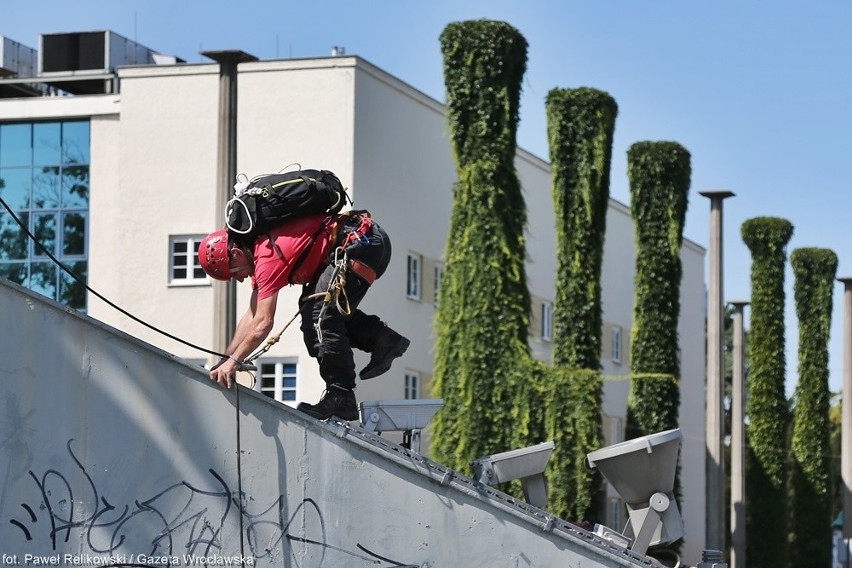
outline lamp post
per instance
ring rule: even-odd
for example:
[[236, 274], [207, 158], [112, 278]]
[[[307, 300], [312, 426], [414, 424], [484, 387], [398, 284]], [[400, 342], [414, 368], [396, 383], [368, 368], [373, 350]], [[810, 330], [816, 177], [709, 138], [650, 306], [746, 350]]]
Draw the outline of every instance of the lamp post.
[[852, 276], [837, 279], [844, 284], [843, 330], [842, 334], [843, 348], [843, 359], [841, 423], [841, 462], [843, 529], [842, 533], [844, 546], [849, 547], [849, 540], [852, 536]]
[[731, 541], [730, 564], [731, 568], [746, 568], [746, 559], [745, 470], [745, 454], [744, 417], [745, 391], [744, 378], [745, 362], [744, 352], [745, 348], [743, 315], [744, 309], [750, 302], [744, 300], [730, 301], [734, 309], [733, 326], [732, 397], [731, 458], [731, 489], [730, 504]]
[[724, 332], [723, 279], [723, 213], [723, 200], [736, 194], [725, 190], [710, 190], [699, 193], [711, 200], [710, 231], [709, 287], [707, 325], [706, 432], [706, 548], [725, 551], [725, 497], [724, 414], [723, 404], [724, 392], [724, 367], [723, 362]]
[[[256, 57], [240, 50], [226, 50], [222, 51], [205, 51], [200, 54], [219, 63], [218, 151], [217, 156], [216, 198], [215, 203], [217, 215], [220, 215], [218, 223], [223, 219], [226, 205], [231, 196], [231, 189], [236, 176], [237, 145], [237, 67], [239, 63], [257, 61]], [[236, 282], [232, 280], [226, 283], [214, 282], [214, 328], [215, 332], [214, 341], [217, 351], [223, 354], [233, 335], [236, 325]]]

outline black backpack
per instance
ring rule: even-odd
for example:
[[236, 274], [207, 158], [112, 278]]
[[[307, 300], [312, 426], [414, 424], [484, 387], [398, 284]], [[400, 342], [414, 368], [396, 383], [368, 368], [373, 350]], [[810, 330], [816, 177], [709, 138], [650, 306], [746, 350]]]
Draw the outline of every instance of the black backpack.
[[231, 238], [243, 244], [249, 245], [260, 235], [292, 218], [308, 214], [323, 213], [336, 214], [342, 209], [348, 199], [345, 189], [338, 178], [330, 171], [308, 169], [282, 173], [262, 175], [254, 178], [243, 188], [236, 187], [237, 194], [227, 203], [225, 213], [227, 230]]

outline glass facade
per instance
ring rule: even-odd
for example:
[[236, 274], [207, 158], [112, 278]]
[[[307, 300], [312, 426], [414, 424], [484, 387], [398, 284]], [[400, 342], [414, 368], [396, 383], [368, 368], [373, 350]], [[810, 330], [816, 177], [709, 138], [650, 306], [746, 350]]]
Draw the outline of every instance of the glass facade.
[[[44, 248], [84, 282], [87, 278], [89, 200], [90, 126], [88, 121], [55, 121], [24, 123], [0, 123], [0, 197]], [[29, 239], [12, 215], [3, 206], [0, 210], [0, 276], [78, 310], [86, 310], [86, 291], [84, 285], [59, 267], [41, 247]]]

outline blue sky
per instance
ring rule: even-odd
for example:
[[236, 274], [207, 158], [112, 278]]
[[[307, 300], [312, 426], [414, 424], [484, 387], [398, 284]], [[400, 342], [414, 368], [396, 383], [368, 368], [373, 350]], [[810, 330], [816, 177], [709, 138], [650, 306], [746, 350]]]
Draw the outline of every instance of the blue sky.
[[[0, 34], [37, 49], [39, 34], [109, 29], [157, 51], [183, 58], [190, 63], [204, 61], [201, 50], [242, 49], [262, 59], [327, 56], [333, 46], [342, 46], [438, 100], [445, 100], [439, 34], [449, 22], [482, 18], [502, 20], [514, 25], [529, 41], [528, 68], [524, 80], [518, 145], [547, 160], [545, 98], [552, 88], [592, 87], [606, 91], [618, 102], [611, 181], [611, 196], [629, 205], [626, 153], [632, 143], [649, 140], [674, 140], [688, 149], [692, 159], [692, 182], [685, 237], [707, 248], [709, 239], [709, 201], [697, 192], [722, 188], [736, 193], [724, 206], [725, 299], [749, 299], [751, 257], [739, 234], [743, 221], [760, 215], [788, 219], [796, 228], [787, 253], [799, 247], [825, 247], [839, 255], [838, 276], [852, 276], [852, 234], [848, 219], [852, 212], [852, 4], [847, 0], [797, 1], [703, 1], [437, 0], [262, 1], [102, 0], [3, 2]], [[787, 269], [787, 393], [792, 393], [797, 377], [798, 334], [793, 296], [793, 273]], [[835, 287], [830, 357], [831, 389], [841, 389], [843, 285]]]

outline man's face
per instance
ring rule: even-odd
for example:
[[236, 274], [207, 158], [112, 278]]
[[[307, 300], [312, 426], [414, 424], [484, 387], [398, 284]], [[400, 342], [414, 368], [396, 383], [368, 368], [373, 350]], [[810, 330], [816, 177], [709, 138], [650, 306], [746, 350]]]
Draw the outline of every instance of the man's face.
[[234, 248], [229, 251], [229, 269], [231, 277], [241, 282], [247, 277], [253, 276], [253, 266], [246, 254], [240, 248]]

